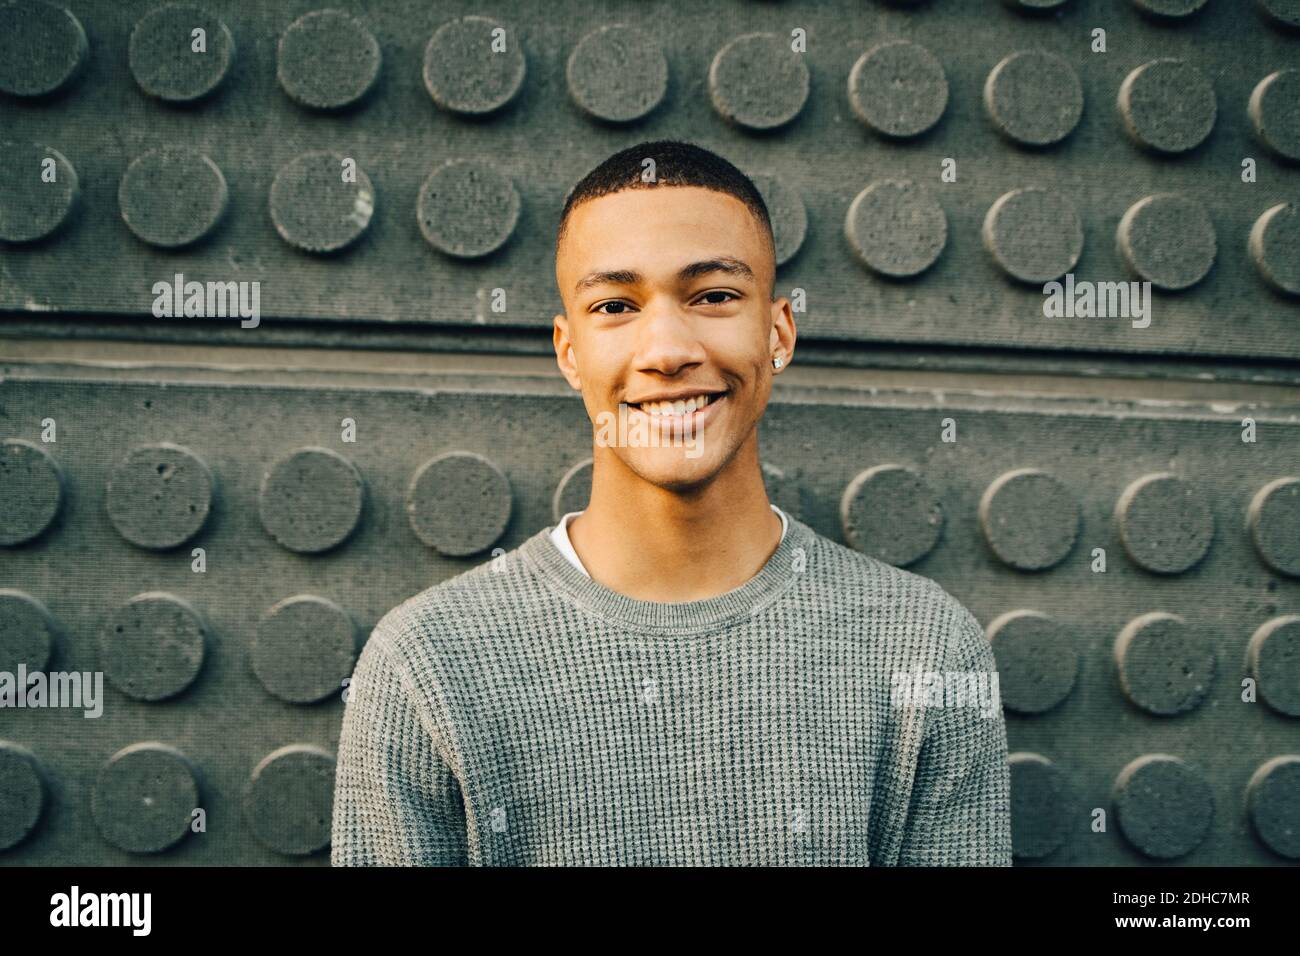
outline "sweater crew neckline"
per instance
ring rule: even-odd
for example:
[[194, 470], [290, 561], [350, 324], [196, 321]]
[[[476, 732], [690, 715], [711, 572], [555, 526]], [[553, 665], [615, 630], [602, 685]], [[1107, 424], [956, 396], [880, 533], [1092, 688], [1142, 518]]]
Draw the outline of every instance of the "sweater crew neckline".
[[521, 544], [518, 550], [549, 585], [583, 609], [612, 620], [641, 629], [684, 634], [713, 628], [732, 621], [747, 618], [780, 596], [804, 570], [814, 533], [810, 527], [787, 513], [788, 528], [777, 548], [754, 576], [744, 583], [722, 594], [687, 602], [656, 602], [634, 598], [612, 590], [584, 574], [557, 548], [550, 535], [554, 525], [543, 529]]

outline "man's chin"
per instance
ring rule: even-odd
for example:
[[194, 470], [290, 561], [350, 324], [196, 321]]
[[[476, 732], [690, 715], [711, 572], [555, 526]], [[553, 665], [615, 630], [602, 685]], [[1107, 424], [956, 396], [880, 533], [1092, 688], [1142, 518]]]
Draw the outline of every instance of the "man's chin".
[[715, 477], [720, 469], [721, 463], [714, 454], [705, 454], [702, 447], [677, 447], [630, 449], [625, 459], [630, 468], [644, 480], [666, 490], [680, 493], [705, 485]]

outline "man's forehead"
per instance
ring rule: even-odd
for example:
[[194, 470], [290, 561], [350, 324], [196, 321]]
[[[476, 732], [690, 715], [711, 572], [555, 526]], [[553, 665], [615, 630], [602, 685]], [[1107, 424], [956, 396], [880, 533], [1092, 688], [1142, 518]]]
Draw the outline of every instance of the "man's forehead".
[[622, 218], [633, 208], [640, 217], [651, 217], [668, 226], [677, 221], [686, 222], [704, 220], [717, 223], [720, 228], [732, 227], [745, 231], [758, 231], [758, 225], [752, 212], [743, 202], [727, 193], [696, 186], [634, 186], [581, 202], [571, 210], [567, 229], [572, 230], [574, 226]]
[[[729, 259], [744, 263], [754, 273], [762, 273], [765, 235], [753, 212], [736, 197], [700, 187], [676, 186], [630, 188], [588, 200], [572, 209], [557, 251], [557, 272], [576, 273], [570, 283], [592, 272], [636, 269], [638, 264], [623, 258], [627, 255], [680, 260], [672, 269], [700, 260]], [[667, 231], [673, 232], [673, 247], [667, 250], [652, 241]]]

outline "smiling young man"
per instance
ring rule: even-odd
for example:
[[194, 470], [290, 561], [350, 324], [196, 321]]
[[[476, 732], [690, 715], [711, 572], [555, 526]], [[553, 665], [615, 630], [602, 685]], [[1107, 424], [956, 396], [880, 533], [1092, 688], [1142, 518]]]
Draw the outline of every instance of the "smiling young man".
[[695, 145], [666, 141], [641, 144], [611, 156], [577, 185], [565, 203], [556, 252], [556, 276], [564, 309], [553, 322], [559, 369], [582, 398], [593, 425], [592, 489], [588, 506], [498, 558], [420, 593], [387, 614], [374, 630], [353, 675], [339, 746], [332, 847], [333, 864], [498, 865], [1010, 865], [1008, 750], [990, 647], [974, 617], [934, 582], [837, 544], [769, 503], [762, 478], [757, 430], [774, 378], [793, 358], [796, 333], [789, 301], [774, 296], [775, 256], [769, 215], [754, 185], [729, 162]]

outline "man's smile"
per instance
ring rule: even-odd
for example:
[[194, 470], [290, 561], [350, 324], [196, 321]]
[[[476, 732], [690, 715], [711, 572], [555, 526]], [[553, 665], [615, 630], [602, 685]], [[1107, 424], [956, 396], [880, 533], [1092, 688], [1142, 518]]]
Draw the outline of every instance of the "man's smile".
[[628, 399], [627, 403], [630, 407], [639, 409], [652, 416], [682, 416], [706, 407], [711, 403], [725, 394], [726, 389], [709, 390], [696, 389], [658, 393], [633, 401]]
[[645, 400], [639, 403], [626, 402], [629, 422], [657, 430], [669, 436], [695, 434], [718, 415], [720, 407], [725, 405], [729, 393], [725, 391], [708, 392], [680, 393], [688, 397], [671, 400]]

